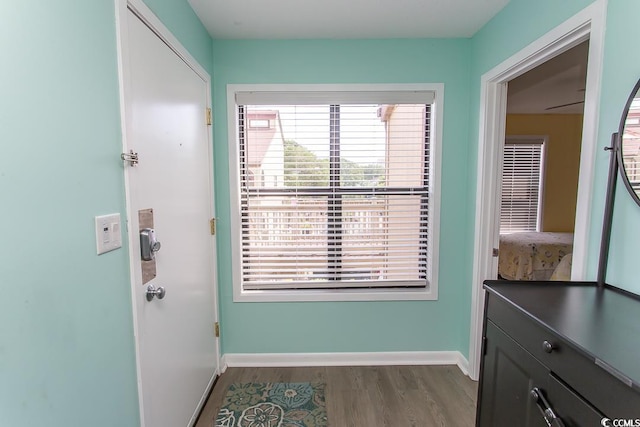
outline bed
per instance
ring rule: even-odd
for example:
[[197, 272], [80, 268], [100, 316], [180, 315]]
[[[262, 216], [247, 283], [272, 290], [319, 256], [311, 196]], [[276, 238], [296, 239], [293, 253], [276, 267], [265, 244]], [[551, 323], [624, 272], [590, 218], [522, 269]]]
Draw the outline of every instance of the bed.
[[550, 280], [554, 271], [562, 259], [573, 251], [573, 233], [543, 232], [527, 232], [500, 235], [500, 240], [498, 270], [500, 277], [509, 280]]

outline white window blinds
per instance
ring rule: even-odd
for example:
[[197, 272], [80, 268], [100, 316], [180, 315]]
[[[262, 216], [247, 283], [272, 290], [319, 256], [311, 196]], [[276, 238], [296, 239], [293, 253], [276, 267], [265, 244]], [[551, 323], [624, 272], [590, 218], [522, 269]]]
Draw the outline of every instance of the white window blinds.
[[541, 190], [542, 178], [542, 159], [544, 140], [540, 138], [529, 138], [523, 139], [507, 138], [504, 149], [503, 162], [501, 208], [500, 221], [500, 233], [504, 234], [517, 232], [538, 231], [540, 220]]
[[[426, 287], [431, 246], [429, 235], [431, 108], [432, 95], [420, 98], [422, 103], [399, 104], [372, 103], [376, 96], [359, 94], [358, 102], [349, 102], [348, 94], [338, 97], [342, 103], [327, 102], [314, 104], [296, 97], [297, 104], [279, 103], [265, 104], [279, 99], [275, 96], [244, 98], [238, 93], [236, 100], [256, 103], [238, 103], [242, 264], [242, 285], [244, 290], [391, 287]], [[263, 127], [250, 126], [258, 121]]]

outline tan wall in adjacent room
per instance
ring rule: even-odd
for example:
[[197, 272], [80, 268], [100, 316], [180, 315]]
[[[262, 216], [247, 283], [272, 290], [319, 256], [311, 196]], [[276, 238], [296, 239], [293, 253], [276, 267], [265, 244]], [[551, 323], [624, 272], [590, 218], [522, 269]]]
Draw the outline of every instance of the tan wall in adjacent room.
[[583, 117], [581, 114], [545, 114], [541, 115], [515, 114], [508, 114], [506, 124], [506, 135], [510, 136], [521, 135], [539, 135], [549, 137], [545, 149], [546, 153], [542, 221], [542, 231], [573, 232], [575, 218]]

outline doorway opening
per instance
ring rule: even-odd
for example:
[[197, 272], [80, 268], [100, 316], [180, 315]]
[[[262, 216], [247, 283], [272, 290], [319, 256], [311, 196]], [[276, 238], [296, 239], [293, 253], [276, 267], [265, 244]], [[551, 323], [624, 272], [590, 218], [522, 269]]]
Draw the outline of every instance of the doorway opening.
[[470, 342], [469, 352], [470, 378], [475, 379], [479, 378], [482, 339], [484, 299], [483, 280], [496, 279], [498, 270], [498, 258], [494, 254], [499, 246], [499, 215], [502, 156], [506, 132], [508, 83], [527, 72], [588, 40], [587, 76], [584, 97], [584, 115], [581, 144], [573, 245], [573, 260], [571, 276], [574, 281], [585, 279], [588, 236], [590, 224], [590, 199], [592, 191], [594, 165], [598, 127], [599, 108], [598, 104], [602, 69], [606, 1], [598, 0], [486, 73], [481, 78], [480, 115], [473, 270]]
[[589, 43], [585, 41], [508, 82], [505, 130], [505, 140], [501, 157], [499, 225], [498, 278], [513, 280], [570, 280], [577, 200]]

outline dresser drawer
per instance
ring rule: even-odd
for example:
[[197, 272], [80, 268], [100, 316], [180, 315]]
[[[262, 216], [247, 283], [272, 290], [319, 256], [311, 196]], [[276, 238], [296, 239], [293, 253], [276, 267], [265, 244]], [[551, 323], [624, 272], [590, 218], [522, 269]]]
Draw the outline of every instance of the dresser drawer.
[[601, 367], [596, 364], [593, 359], [580, 352], [569, 344], [561, 337], [555, 334], [530, 316], [499, 297], [489, 293], [487, 307], [487, 317], [508, 335], [514, 338], [518, 343], [559, 377], [581, 396], [609, 418], [640, 418], [640, 394]]
[[547, 388], [550, 405], [554, 410], [556, 414], [563, 422], [566, 427], [595, 426], [600, 426], [604, 416], [583, 399], [554, 376], [550, 375]]

